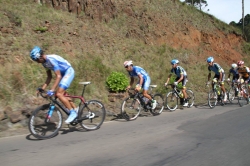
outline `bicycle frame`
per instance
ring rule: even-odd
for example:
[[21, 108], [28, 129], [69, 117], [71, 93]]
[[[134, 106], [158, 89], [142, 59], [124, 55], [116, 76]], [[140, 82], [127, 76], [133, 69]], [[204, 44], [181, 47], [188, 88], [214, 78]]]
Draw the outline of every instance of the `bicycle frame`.
[[[145, 101], [143, 99], [144, 96], [143, 95], [141, 92], [136, 91], [135, 93], [129, 92], [129, 96], [132, 96], [130, 97], [135, 99], [138, 98], [141, 104], [144, 109], [148, 109], [149, 108], [145, 107], [149, 105], [149, 101], [148, 103], [145, 103]], [[151, 95], [150, 93], [149, 95]]]
[[[60, 107], [62, 111], [68, 115], [70, 114], [70, 111], [61, 103], [56, 99], [59, 97], [55, 96], [51, 96], [53, 97], [49, 97], [50, 103], [50, 107], [56, 105]], [[78, 84], [82, 84], [84, 85], [83, 89], [82, 94], [81, 96], [76, 96], [70, 95], [67, 93], [64, 94], [65, 97], [74, 98], [80, 99], [81, 101], [79, 105], [79, 109], [81, 105], [82, 104], [86, 104], [85, 100], [83, 96], [85, 91], [86, 86], [91, 83], [89, 82], [81, 82]], [[37, 90], [39, 91], [41, 96], [44, 98], [48, 98], [48, 96], [43, 94], [47, 93], [47, 92], [40, 88]], [[49, 119], [52, 116], [49, 116], [49, 114], [53, 114], [54, 109], [53, 109], [49, 111], [48, 114], [47, 118]], [[77, 119], [77, 121], [78, 123], [86, 119], [89, 119], [87, 118], [80, 118], [82, 119]]]

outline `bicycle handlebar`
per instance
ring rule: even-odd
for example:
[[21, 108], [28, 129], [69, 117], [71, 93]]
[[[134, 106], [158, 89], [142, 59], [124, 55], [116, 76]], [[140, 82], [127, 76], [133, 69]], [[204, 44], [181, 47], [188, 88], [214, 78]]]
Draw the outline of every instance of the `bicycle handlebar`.
[[[49, 98], [52, 97], [52, 96], [49, 96], [47, 95], [47, 91], [45, 91], [44, 89], [40, 88], [37, 89], [39, 91], [39, 94], [38, 95], [40, 94], [43, 98], [48, 98], [49, 97]], [[54, 96], [54, 95], [53, 96]]]

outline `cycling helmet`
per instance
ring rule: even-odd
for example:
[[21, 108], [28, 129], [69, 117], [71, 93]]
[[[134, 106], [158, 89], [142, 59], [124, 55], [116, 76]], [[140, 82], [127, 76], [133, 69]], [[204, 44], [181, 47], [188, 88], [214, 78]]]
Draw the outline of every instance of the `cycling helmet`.
[[230, 66], [232, 66], [232, 68], [236, 68], [237, 66], [238, 65], [234, 63]]
[[175, 59], [174, 58], [171, 62], [172, 65], [180, 63], [179, 62], [179, 60]]
[[125, 61], [124, 63], [124, 67], [126, 67], [134, 64], [133, 63], [130, 59], [130, 61]]
[[244, 61], [238, 61], [237, 63], [238, 67], [239, 65], [243, 65], [244, 63]]
[[30, 55], [31, 59], [35, 61], [38, 60], [41, 55], [42, 50], [41, 49], [40, 47], [36, 46], [31, 50]]
[[214, 58], [212, 57], [208, 57], [207, 60], [208, 63], [210, 63], [214, 61]]

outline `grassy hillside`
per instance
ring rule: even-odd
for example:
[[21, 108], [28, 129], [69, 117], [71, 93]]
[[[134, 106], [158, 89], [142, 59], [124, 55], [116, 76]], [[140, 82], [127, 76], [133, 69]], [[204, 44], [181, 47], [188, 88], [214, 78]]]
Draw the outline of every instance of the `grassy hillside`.
[[[36, 88], [42, 85], [46, 78], [46, 73], [42, 66], [29, 59], [29, 51], [36, 45], [41, 46], [47, 54], [57, 54], [69, 60], [76, 72], [76, 77], [69, 91], [73, 93], [79, 94], [82, 87], [77, 85], [79, 81], [91, 81], [92, 83], [87, 89], [86, 98], [98, 98], [106, 104], [108, 103], [108, 93], [105, 87], [105, 80], [112, 71], [126, 72], [123, 67], [123, 62], [130, 59], [134, 61], [134, 64], [145, 68], [151, 76], [152, 84], [156, 84], [161, 85], [157, 91], [165, 92], [163, 86], [169, 73], [171, 67], [169, 61], [174, 58], [178, 58], [181, 62], [181, 65], [186, 69], [189, 75], [189, 79], [188, 86], [193, 89], [197, 95], [197, 100], [201, 102], [205, 97], [206, 89], [203, 87], [207, 77], [207, 65], [205, 61], [208, 52], [216, 52], [216, 50], [210, 50], [205, 46], [208, 44], [203, 41], [204, 36], [200, 36], [201, 41], [191, 47], [190, 44], [185, 45], [186, 36], [190, 35], [191, 30], [186, 28], [188, 26], [204, 34], [212, 34], [218, 31], [226, 36], [231, 34], [236, 37], [231, 40], [237, 40], [238, 44], [233, 46], [232, 50], [239, 53], [243, 58], [249, 55], [249, 45], [240, 39], [240, 32], [232, 27], [218, 20], [212, 16], [208, 15], [182, 3], [163, 0], [153, 1], [149, 0], [141, 1], [115, 1], [116, 10], [115, 17], [110, 17], [104, 13], [102, 19], [94, 19], [82, 12], [78, 17], [74, 14], [37, 4], [29, 0], [0, 0], [0, 43], [0, 61], [1, 65], [0, 76], [0, 100], [2, 108], [7, 105], [18, 106], [30, 103], [35, 94]], [[221, 64], [227, 71], [231, 62], [239, 57], [229, 57], [226, 63]], [[223, 58], [218, 56], [222, 63]]]

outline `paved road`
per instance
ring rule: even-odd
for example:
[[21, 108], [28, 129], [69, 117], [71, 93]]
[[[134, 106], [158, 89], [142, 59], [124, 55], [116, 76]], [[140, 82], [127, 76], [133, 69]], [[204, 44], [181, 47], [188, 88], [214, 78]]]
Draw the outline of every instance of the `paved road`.
[[74, 129], [68, 129], [61, 131], [59, 135], [51, 139], [39, 141], [34, 139], [28, 134], [19, 136], [0, 139], [0, 165], [5, 166], [42, 166], [46, 165], [59, 166], [159, 166], [249, 166], [250, 164], [250, 106], [241, 107], [234, 105], [220, 106], [210, 110], [207, 106], [180, 110], [173, 112], [165, 112], [159, 116], [155, 117], [140, 117], [135, 121], [129, 122], [125, 122], [121, 120], [105, 123], [100, 130], [89, 132], [81, 132]]

